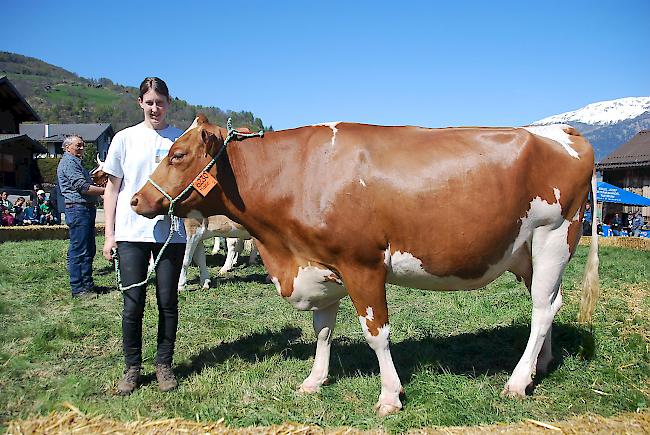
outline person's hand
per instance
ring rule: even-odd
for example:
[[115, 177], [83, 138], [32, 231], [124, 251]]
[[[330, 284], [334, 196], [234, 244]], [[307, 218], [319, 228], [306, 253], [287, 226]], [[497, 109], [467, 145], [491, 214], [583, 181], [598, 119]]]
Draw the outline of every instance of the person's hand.
[[113, 250], [117, 248], [116, 242], [115, 241], [114, 236], [106, 236], [103, 248], [102, 253], [104, 257], [107, 261], [112, 262], [113, 260], [112, 256]]

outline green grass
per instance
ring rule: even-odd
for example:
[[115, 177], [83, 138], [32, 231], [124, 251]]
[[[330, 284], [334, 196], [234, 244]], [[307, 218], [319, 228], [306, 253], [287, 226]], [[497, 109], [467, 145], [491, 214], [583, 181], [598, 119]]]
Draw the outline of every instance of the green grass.
[[[180, 385], [175, 393], [159, 393], [153, 372], [157, 315], [153, 291], [149, 291], [144, 322], [145, 385], [127, 398], [113, 394], [123, 368], [121, 345], [121, 295], [115, 291], [91, 301], [71, 300], [65, 264], [67, 241], [32, 241], [0, 244], [0, 417], [2, 422], [64, 410], [66, 400], [89, 414], [123, 420], [179, 417], [212, 421], [222, 418], [232, 427], [275, 424], [292, 421], [331, 427], [382, 428], [395, 432], [434, 425], [468, 425], [520, 421], [524, 419], [557, 420], [588, 412], [609, 416], [628, 411], [647, 410], [650, 385], [649, 319], [650, 303], [649, 252], [600, 247], [602, 295], [596, 311], [593, 335], [595, 347], [589, 345], [590, 333], [576, 324], [578, 290], [587, 250], [581, 246], [566, 272], [563, 286], [565, 305], [556, 318], [553, 339], [556, 364], [550, 374], [539, 380], [532, 396], [522, 401], [502, 398], [498, 395], [524, 349], [529, 330], [531, 303], [524, 286], [507, 274], [480, 291], [439, 293], [389, 286], [392, 354], [407, 395], [402, 413], [384, 418], [377, 417], [372, 408], [380, 391], [377, 360], [364, 339], [352, 306], [347, 297], [342, 304], [335, 333], [330, 372], [332, 383], [313, 396], [296, 395], [295, 387], [310, 373], [315, 346], [310, 313], [298, 312], [276, 295], [274, 285], [265, 283], [263, 267], [241, 267], [217, 281], [217, 289], [184, 293], [180, 297], [180, 321], [175, 359]], [[115, 281], [111, 267], [98, 255], [94, 263], [98, 285], [110, 285]], [[223, 256], [208, 257], [213, 277]], [[190, 283], [197, 287], [197, 269], [191, 268]]]
[[49, 97], [52, 103], [56, 104], [71, 103], [78, 101], [80, 98], [93, 106], [108, 106], [117, 103], [121, 97], [110, 89], [89, 87], [81, 85], [76, 85], [58, 84], [49, 91]]

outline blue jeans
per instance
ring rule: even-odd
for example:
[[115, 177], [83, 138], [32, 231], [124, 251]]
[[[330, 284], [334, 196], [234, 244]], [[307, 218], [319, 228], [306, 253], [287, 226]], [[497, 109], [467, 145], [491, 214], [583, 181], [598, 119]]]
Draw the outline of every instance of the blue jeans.
[[69, 237], [70, 241], [68, 253], [68, 268], [71, 290], [73, 295], [84, 291], [93, 290], [94, 286], [92, 275], [93, 260], [96, 252], [95, 232], [95, 225], [96, 209], [93, 207], [88, 207], [81, 205], [71, 205], [65, 207], [65, 221], [69, 228]]

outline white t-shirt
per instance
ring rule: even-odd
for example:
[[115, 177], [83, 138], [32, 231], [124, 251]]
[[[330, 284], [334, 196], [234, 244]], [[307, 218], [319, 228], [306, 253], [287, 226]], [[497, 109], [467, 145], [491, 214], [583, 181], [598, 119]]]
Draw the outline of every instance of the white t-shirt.
[[[143, 122], [119, 132], [114, 136], [105, 160], [103, 168], [104, 172], [122, 179], [117, 202], [115, 222], [115, 241], [164, 243], [169, 235], [170, 223], [170, 216], [158, 216], [152, 219], [139, 215], [132, 210], [130, 203], [133, 195], [147, 183], [148, 179], [162, 159], [166, 156], [174, 141], [184, 133], [176, 127], [169, 126], [161, 131], [146, 127]], [[170, 243], [186, 243], [186, 236], [184, 226], [181, 219], [178, 232], [174, 233]]]

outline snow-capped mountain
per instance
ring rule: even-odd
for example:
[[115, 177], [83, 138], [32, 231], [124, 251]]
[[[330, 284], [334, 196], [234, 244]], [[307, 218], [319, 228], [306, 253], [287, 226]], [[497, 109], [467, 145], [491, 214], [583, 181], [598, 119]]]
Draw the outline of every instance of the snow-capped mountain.
[[577, 110], [547, 117], [532, 124], [533, 125], [545, 125], [559, 123], [568, 124], [578, 129], [592, 144], [596, 151], [596, 160], [600, 161], [621, 145], [629, 140], [640, 131], [650, 129], [650, 97], [629, 97], [615, 100], [593, 103]]

